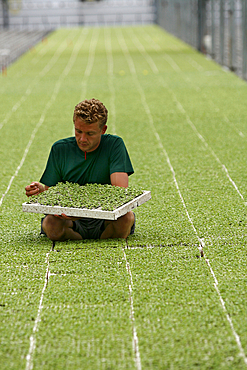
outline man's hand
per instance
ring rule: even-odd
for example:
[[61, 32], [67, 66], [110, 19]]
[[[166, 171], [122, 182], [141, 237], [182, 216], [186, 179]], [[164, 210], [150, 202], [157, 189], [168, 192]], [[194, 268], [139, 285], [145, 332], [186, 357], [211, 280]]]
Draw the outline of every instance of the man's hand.
[[25, 191], [26, 189], [26, 195], [29, 197], [34, 195], [38, 195], [40, 193], [48, 189], [48, 186], [44, 186], [38, 182], [32, 182], [30, 185], [26, 186]]
[[55, 214], [54, 216], [61, 219], [66, 220], [76, 221], [77, 220], [82, 218], [80, 217], [67, 216], [63, 213], [60, 215]]

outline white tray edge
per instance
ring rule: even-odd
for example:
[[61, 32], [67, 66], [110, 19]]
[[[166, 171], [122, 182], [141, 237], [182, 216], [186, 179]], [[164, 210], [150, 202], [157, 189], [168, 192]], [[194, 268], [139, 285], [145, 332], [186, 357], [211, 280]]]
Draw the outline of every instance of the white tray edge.
[[130, 211], [146, 202], [151, 199], [151, 192], [149, 191], [144, 191], [144, 193], [139, 196], [135, 198], [131, 201], [125, 204], [113, 211], [113, 212], [115, 215], [116, 219]]

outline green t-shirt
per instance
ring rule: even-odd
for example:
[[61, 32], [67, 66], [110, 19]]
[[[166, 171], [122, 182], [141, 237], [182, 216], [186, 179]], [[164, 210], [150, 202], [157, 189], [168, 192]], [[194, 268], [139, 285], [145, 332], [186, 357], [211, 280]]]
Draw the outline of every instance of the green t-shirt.
[[97, 149], [91, 152], [85, 154], [78, 146], [75, 137], [72, 137], [60, 140], [54, 143], [51, 149], [46, 168], [40, 180], [40, 182], [48, 186], [54, 186], [59, 182], [64, 182], [68, 181], [74, 183], [78, 183], [81, 185], [88, 183], [111, 184], [110, 179], [110, 174], [117, 172], [124, 172], [131, 176], [134, 172], [127, 150], [123, 141], [120, 137], [114, 135], [104, 134], [101, 138], [100, 144]]

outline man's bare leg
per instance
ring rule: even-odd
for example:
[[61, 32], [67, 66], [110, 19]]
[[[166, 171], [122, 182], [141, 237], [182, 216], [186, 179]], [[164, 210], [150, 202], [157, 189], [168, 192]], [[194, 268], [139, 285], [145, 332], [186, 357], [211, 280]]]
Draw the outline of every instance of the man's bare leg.
[[130, 232], [135, 220], [134, 214], [132, 211], [119, 218], [115, 221], [105, 221], [105, 229], [101, 235], [100, 239], [115, 238], [122, 238], [126, 239], [129, 236]]
[[43, 222], [42, 227], [48, 238], [52, 240], [53, 241], [64, 241], [69, 239], [72, 240], [82, 240], [82, 236], [78, 233], [73, 230], [73, 221], [71, 220], [62, 219], [52, 215], [48, 215], [44, 218]]

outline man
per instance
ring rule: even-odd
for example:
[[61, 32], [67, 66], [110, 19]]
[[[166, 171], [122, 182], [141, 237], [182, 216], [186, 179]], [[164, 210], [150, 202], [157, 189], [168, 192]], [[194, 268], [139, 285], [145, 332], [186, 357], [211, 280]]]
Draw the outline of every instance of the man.
[[[47, 190], [50, 186], [54, 186], [59, 182], [63, 182], [67, 181], [83, 185], [87, 183], [93, 183], [110, 184], [122, 187], [128, 187], [128, 176], [134, 172], [127, 150], [122, 139], [118, 136], [105, 134], [107, 128], [106, 124], [108, 112], [105, 106], [98, 99], [92, 99], [88, 100], [84, 100], [75, 107], [73, 119], [75, 130], [75, 137], [66, 138], [55, 142], [52, 147], [45, 170], [39, 182], [33, 182], [25, 188], [27, 196], [36, 195]], [[42, 226], [42, 230], [51, 240], [56, 241], [89, 239], [126, 238], [134, 232], [135, 218], [133, 212], [129, 212], [115, 221], [109, 221], [85, 218], [81, 218], [69, 217], [64, 214], [60, 216], [56, 215], [48, 215], [43, 219]]]

